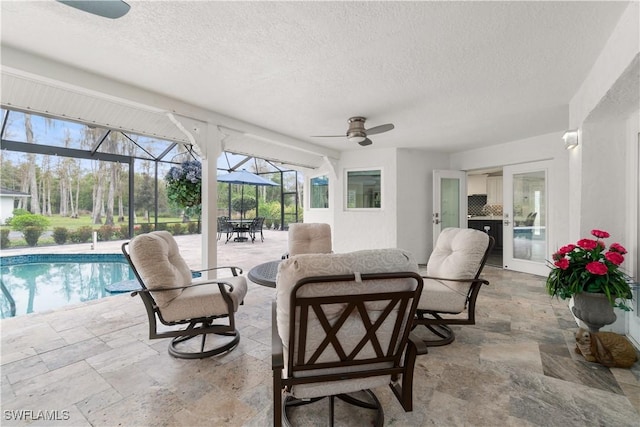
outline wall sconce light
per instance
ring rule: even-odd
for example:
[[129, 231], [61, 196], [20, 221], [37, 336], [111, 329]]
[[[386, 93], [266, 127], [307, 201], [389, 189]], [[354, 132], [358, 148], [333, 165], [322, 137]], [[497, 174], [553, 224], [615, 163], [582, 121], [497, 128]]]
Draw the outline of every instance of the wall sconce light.
[[563, 137], [562, 137], [565, 143], [565, 148], [568, 150], [572, 149], [578, 146], [578, 130], [569, 130], [564, 133]]

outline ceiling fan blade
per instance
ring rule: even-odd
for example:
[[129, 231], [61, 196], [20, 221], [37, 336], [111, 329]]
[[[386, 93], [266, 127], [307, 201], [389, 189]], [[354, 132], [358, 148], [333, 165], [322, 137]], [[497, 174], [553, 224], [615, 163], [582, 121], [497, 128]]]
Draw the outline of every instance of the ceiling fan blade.
[[390, 123], [388, 124], [380, 125], [366, 130], [367, 135], [372, 135], [381, 133], [389, 131], [393, 129], [394, 129], [394, 125]]
[[338, 137], [346, 137], [346, 135], [342, 134], [344, 135], [322, 135], [310, 136], [313, 137], [327, 138]]
[[365, 140], [358, 143], [359, 145], [363, 146], [367, 146], [372, 144], [372, 141], [368, 138], [365, 139]]
[[116, 19], [125, 15], [130, 9], [130, 5], [121, 0], [57, 0], [58, 2], [75, 8], [85, 12], [112, 19]]

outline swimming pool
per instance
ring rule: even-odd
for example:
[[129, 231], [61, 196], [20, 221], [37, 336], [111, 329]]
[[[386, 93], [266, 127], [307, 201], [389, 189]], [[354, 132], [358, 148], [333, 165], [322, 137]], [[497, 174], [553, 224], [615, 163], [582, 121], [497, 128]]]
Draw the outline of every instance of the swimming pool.
[[[134, 280], [135, 276], [122, 254], [37, 254], [0, 257], [0, 271], [2, 283], [15, 302], [15, 316], [36, 312], [40, 312], [64, 306], [114, 295], [104, 287], [123, 281]], [[11, 317], [12, 313], [11, 299], [0, 292], [0, 318]]]

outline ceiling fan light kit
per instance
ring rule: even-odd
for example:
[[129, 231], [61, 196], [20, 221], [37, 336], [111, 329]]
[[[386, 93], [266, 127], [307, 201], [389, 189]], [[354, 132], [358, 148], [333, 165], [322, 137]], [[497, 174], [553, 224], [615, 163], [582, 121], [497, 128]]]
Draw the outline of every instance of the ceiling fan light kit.
[[362, 141], [366, 140], [366, 135], [362, 133], [351, 133], [347, 135], [348, 140], [352, 142], [359, 143], [364, 142]]

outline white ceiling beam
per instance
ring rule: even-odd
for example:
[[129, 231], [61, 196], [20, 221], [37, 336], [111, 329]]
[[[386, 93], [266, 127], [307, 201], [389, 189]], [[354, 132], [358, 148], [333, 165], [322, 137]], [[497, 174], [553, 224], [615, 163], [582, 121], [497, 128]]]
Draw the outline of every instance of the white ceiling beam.
[[[6, 46], [2, 46], [2, 76], [19, 76], [24, 79], [60, 89], [87, 97], [91, 97], [98, 101], [103, 100], [122, 104], [154, 114], [165, 114], [165, 120], [170, 120], [166, 114], [171, 113], [197, 121], [210, 123], [232, 129], [237, 129], [243, 133], [251, 135], [258, 139], [264, 139], [278, 146], [300, 151], [315, 155], [336, 158], [340, 157], [337, 151], [296, 139], [267, 129], [177, 100], [163, 95], [92, 73], [16, 49]], [[6, 104], [11, 102], [3, 90], [1, 103]], [[185, 134], [180, 130], [178, 140], [185, 139]], [[197, 134], [190, 132], [197, 142], [201, 143]], [[116, 123], [111, 126], [117, 128]]]

